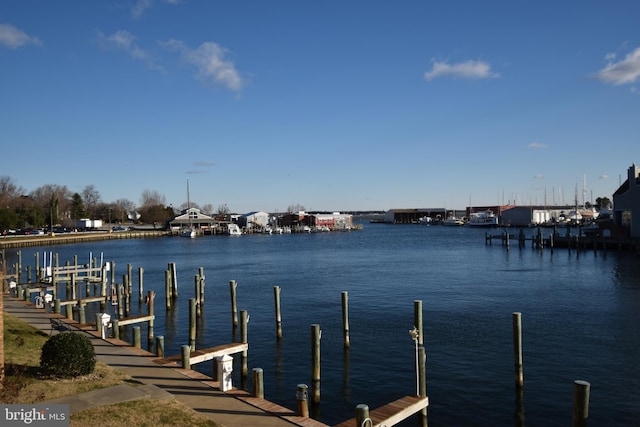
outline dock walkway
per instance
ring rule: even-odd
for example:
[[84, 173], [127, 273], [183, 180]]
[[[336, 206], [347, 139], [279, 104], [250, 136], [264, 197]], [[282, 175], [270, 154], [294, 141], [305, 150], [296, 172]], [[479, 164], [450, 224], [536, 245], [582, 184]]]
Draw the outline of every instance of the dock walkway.
[[[47, 403], [69, 404], [71, 413], [96, 406], [106, 405], [143, 398], [162, 399], [175, 399], [205, 416], [226, 427], [243, 427], [247, 426], [270, 427], [290, 427], [294, 426], [317, 427], [328, 427], [314, 419], [296, 416], [293, 411], [266, 400], [253, 397], [246, 391], [235, 389], [225, 393], [219, 390], [219, 383], [196, 371], [173, 367], [163, 366], [155, 355], [144, 350], [137, 348], [126, 342], [114, 339], [101, 339], [97, 332], [81, 327], [76, 322], [60, 318], [69, 324], [71, 330], [84, 333], [91, 339], [98, 360], [123, 372], [143, 384], [142, 388], [122, 385], [58, 399]], [[33, 304], [3, 294], [4, 310], [49, 335], [51, 328], [50, 318], [60, 316], [35, 308]]]

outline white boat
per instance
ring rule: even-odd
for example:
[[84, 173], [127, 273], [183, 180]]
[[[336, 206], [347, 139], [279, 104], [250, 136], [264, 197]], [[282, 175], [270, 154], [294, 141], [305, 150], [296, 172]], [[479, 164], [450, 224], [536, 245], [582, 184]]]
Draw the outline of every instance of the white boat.
[[191, 228], [192, 229], [187, 229], [181, 230], [180, 235], [181, 237], [194, 238], [197, 236], [195, 229]]
[[454, 216], [450, 216], [442, 222], [442, 225], [449, 226], [462, 226], [466, 223], [461, 219]]
[[229, 223], [228, 225], [227, 223], [227, 234], [230, 235], [234, 236], [238, 236], [242, 234], [242, 232], [240, 228], [237, 224], [233, 223]]
[[481, 227], [494, 227], [498, 226], [498, 219], [495, 215], [491, 210], [486, 210], [479, 212], [471, 213], [469, 219], [470, 220], [466, 223], [470, 226]]

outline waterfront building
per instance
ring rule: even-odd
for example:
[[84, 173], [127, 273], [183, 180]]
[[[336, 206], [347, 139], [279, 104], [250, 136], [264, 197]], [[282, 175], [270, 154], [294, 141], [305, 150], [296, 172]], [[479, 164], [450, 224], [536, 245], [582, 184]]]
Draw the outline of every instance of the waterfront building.
[[616, 224], [624, 227], [628, 227], [631, 237], [636, 238], [640, 238], [640, 169], [634, 164], [629, 168], [627, 180], [617, 189], [613, 195], [614, 212], [614, 216]]
[[191, 227], [202, 230], [208, 230], [213, 229], [217, 222], [215, 219], [210, 216], [204, 214], [197, 208], [194, 207], [183, 210], [181, 214], [169, 221], [169, 226], [171, 230], [179, 230], [187, 227]]
[[238, 216], [236, 222], [239, 227], [246, 229], [251, 229], [262, 230], [266, 228], [269, 224], [270, 215], [266, 212], [260, 211], [254, 211]]

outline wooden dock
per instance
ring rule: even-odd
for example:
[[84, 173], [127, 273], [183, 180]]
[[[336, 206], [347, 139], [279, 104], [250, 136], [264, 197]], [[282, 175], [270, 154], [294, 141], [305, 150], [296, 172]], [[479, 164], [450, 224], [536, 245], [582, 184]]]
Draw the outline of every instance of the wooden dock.
[[[368, 426], [379, 427], [385, 426], [389, 427], [395, 425], [416, 413], [426, 408], [429, 402], [428, 397], [410, 396], [406, 396], [369, 412], [369, 417], [371, 423], [364, 424]], [[357, 423], [356, 418], [352, 418], [337, 425], [334, 427], [356, 427]]]

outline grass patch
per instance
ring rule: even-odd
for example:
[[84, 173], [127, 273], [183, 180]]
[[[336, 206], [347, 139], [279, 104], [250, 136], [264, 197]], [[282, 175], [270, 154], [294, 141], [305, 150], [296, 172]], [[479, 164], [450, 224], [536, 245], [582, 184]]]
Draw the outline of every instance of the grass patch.
[[100, 420], [100, 427], [120, 427], [124, 425], [133, 425], [141, 427], [172, 427], [176, 426], [187, 427], [203, 426], [208, 427], [220, 427], [215, 422], [196, 412], [175, 400], [153, 400], [145, 399], [108, 406], [100, 407], [79, 412], [70, 416], [70, 427], [82, 427], [93, 424], [96, 420]]
[[[4, 342], [6, 375], [0, 393], [0, 403], [10, 404], [15, 403], [27, 404], [46, 401], [125, 383], [135, 385], [140, 383], [123, 373], [97, 360], [95, 371], [91, 375], [66, 379], [53, 379], [40, 373], [40, 356], [42, 347], [50, 336], [4, 311]], [[98, 420], [101, 427], [119, 427], [126, 425], [157, 427], [182, 426], [190, 427], [194, 426], [216, 427], [220, 425], [175, 400], [153, 400], [146, 399], [86, 410], [71, 415], [70, 425], [79, 427], [94, 424]]]

